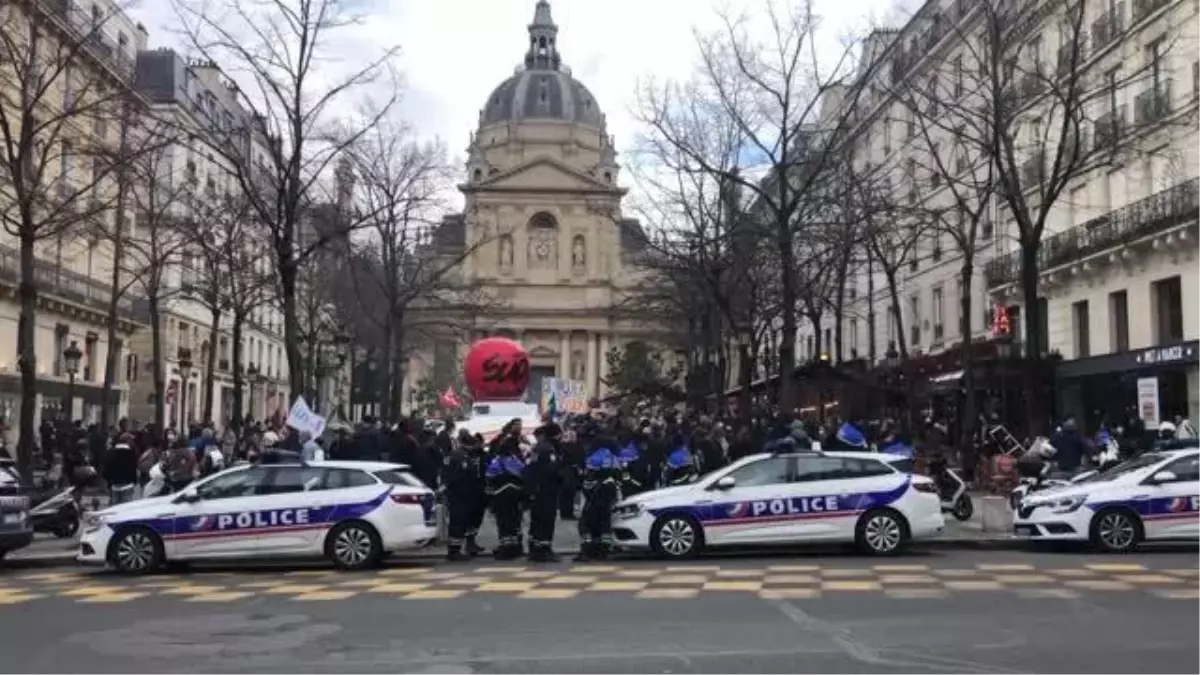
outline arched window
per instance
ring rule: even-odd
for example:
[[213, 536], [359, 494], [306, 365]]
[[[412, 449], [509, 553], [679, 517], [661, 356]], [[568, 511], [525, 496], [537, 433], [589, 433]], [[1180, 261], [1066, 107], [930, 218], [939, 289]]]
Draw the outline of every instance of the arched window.
[[554, 216], [547, 212], [539, 212], [530, 218], [528, 225], [530, 229], [557, 229], [557, 222]]
[[482, 176], [482, 170], [480, 169], [475, 169], [473, 173], [473, 176], [476, 181], [481, 180]]

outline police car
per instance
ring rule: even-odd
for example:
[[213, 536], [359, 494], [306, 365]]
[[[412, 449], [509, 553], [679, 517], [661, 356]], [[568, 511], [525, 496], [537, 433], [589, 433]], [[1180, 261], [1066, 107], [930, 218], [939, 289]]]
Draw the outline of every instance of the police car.
[[689, 484], [642, 493], [616, 504], [613, 514], [613, 536], [623, 549], [649, 549], [661, 557], [682, 558], [693, 556], [706, 548], [733, 545], [820, 542], [852, 542], [865, 552], [877, 555], [897, 554], [910, 540], [938, 537], [945, 525], [933, 480], [899, 471], [875, 455], [858, 452], [808, 452], [752, 455]]
[[1180, 450], [1150, 452], [1118, 465], [1065, 486], [1034, 493], [1020, 501], [1014, 519], [1014, 534], [1033, 540], [1089, 541], [1101, 550], [1119, 552], [1133, 550], [1140, 542], [1149, 540], [1194, 539], [1200, 535], [1200, 450], [1194, 447]]
[[193, 483], [178, 493], [124, 503], [92, 514], [85, 521], [77, 558], [82, 563], [107, 564], [125, 573], [147, 573], [169, 561], [323, 555], [341, 569], [360, 569], [376, 565], [387, 552], [424, 545], [436, 537], [435, 495], [403, 465], [374, 462], [324, 461], [292, 464], [239, 465]]

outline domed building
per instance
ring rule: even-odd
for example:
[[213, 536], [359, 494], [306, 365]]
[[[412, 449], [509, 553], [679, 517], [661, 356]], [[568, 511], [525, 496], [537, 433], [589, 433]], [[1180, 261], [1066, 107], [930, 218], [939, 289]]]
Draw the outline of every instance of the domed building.
[[572, 76], [559, 51], [559, 30], [552, 18], [548, 0], [537, 1], [523, 62], [486, 97], [468, 148], [465, 180], [459, 187], [465, 198], [464, 212], [445, 217], [437, 235], [439, 247], [470, 251], [461, 265], [462, 282], [485, 290], [494, 301], [482, 315], [473, 317], [456, 342], [439, 340], [413, 354], [405, 384], [408, 389], [423, 379], [443, 382], [470, 340], [486, 335], [503, 335], [520, 341], [530, 352], [533, 375], [529, 390], [532, 399], [540, 392], [540, 378], [551, 376], [583, 381], [588, 395], [603, 395], [607, 351], [635, 340], [653, 340], [655, 331], [615, 315], [623, 287], [628, 288], [636, 272], [629, 261], [644, 239], [637, 221], [620, 216], [621, 201], [626, 191], [618, 186], [620, 167], [602, 108], [587, 87]]

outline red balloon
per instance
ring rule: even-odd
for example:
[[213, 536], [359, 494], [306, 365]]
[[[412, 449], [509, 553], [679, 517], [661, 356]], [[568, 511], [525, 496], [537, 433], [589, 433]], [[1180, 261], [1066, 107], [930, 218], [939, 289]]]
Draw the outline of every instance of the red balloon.
[[478, 401], [521, 399], [528, 385], [530, 378], [530, 366], [527, 352], [518, 342], [502, 337], [488, 337], [475, 342], [470, 348], [464, 361], [465, 379], [474, 399]]

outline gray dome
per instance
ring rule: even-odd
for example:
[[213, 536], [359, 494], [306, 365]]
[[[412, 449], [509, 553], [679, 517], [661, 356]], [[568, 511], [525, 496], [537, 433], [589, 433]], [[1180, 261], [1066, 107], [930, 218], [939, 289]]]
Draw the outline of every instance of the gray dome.
[[597, 127], [603, 127], [603, 115], [595, 99], [585, 86], [564, 71], [547, 69], [527, 69], [504, 81], [490, 95], [481, 116], [481, 124], [526, 120], [559, 120], [586, 124]]

